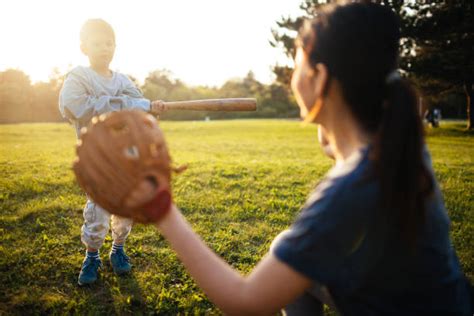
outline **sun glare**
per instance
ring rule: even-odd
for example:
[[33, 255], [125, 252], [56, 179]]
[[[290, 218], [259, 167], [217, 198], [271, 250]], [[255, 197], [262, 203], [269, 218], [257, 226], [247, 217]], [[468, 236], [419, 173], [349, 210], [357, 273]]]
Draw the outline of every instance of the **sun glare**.
[[2, 57], [0, 61], [0, 69], [17, 68], [26, 72], [33, 81], [47, 80], [55, 67], [62, 73], [79, 64], [87, 64], [87, 58], [80, 53], [78, 34], [82, 23], [89, 18], [102, 18], [108, 21], [115, 29], [117, 40], [117, 49], [111, 68], [132, 75], [140, 80], [144, 79], [149, 72], [156, 69], [166, 69], [172, 72], [175, 77], [191, 85], [219, 85], [231, 78], [245, 76], [248, 71], [252, 70], [259, 81], [270, 82], [273, 78], [270, 67], [276, 63], [284, 64], [288, 61], [281, 51], [270, 46], [268, 42], [271, 38], [271, 29], [282, 15], [294, 15], [298, 13], [298, 1], [213, 1], [209, 0], [197, 1], [153, 1], [137, 0], [132, 3], [123, 1], [57, 1], [53, 0], [37, 1], [18, 0], [1, 4]]

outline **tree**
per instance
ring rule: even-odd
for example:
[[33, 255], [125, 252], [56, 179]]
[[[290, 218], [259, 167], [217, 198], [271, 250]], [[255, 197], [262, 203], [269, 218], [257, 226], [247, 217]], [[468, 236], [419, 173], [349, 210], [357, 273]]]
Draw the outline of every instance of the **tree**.
[[[274, 39], [269, 41], [271, 46], [277, 48], [281, 48], [288, 58], [293, 59], [295, 55], [295, 47], [294, 42], [298, 31], [301, 27], [305, 19], [309, 18], [314, 15], [314, 9], [331, 1], [317, 0], [304, 0], [300, 7], [303, 12], [303, 15], [295, 18], [289, 17], [283, 17], [276, 23], [278, 27], [271, 30], [273, 38]], [[290, 89], [291, 75], [293, 71], [293, 68], [289, 66], [281, 66], [277, 64], [272, 69], [276, 77], [276, 82], [280, 83], [289, 90]]]
[[[473, 62], [474, 32], [473, 26], [474, 16], [473, 11], [474, 3], [470, 0], [417, 0], [379, 0], [374, 2], [389, 6], [401, 17], [401, 57], [400, 68], [419, 85], [423, 91], [440, 95], [463, 90], [466, 96], [468, 119], [468, 128], [473, 129], [474, 110], [472, 93], [474, 70]], [[304, 15], [295, 18], [285, 17], [276, 22], [278, 28], [272, 30], [273, 40], [269, 43], [275, 47], [281, 47], [288, 57], [294, 57], [294, 38], [304, 19], [313, 16], [316, 8], [332, 1], [316, 0], [304, 0], [300, 6]], [[287, 66], [283, 67], [276, 65], [273, 70], [279, 82], [289, 87], [292, 68]]]
[[404, 15], [405, 35], [404, 53], [401, 65], [411, 76], [415, 77], [423, 88], [425, 82], [429, 82], [429, 79], [439, 81], [440, 88], [437, 93], [446, 93], [454, 91], [465, 91], [468, 121], [468, 129], [474, 129], [473, 85], [474, 81], [474, 62], [473, 58], [474, 36], [474, 3], [469, 0], [454, 1], [450, 0], [422, 0], [414, 2], [406, 2], [405, 7], [410, 14]]
[[61, 121], [62, 119], [58, 107], [58, 103], [60, 87], [55, 79], [50, 79], [50, 82], [39, 82], [35, 83], [32, 87], [33, 93], [33, 97], [31, 103], [31, 108], [34, 113], [34, 121], [49, 121]]
[[143, 93], [145, 97], [151, 100], [155, 100], [159, 99], [167, 101], [170, 101], [169, 96], [174, 87], [174, 81], [170, 72], [166, 70], [156, 70], [149, 73], [142, 88]]
[[33, 95], [30, 79], [25, 73], [20, 70], [14, 69], [8, 69], [0, 73], [0, 122], [8, 123], [10, 122], [29, 121], [33, 121], [34, 114], [31, 107], [31, 103]]

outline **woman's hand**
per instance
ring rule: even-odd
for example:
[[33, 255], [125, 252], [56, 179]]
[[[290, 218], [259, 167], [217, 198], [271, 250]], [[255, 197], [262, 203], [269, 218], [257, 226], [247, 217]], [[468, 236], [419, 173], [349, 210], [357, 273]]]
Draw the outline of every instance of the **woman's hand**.
[[139, 183], [137, 187], [129, 194], [125, 201], [125, 207], [135, 207], [139, 205], [142, 205], [151, 200], [155, 197], [156, 191], [156, 185], [152, 182], [148, 180], [144, 180]]

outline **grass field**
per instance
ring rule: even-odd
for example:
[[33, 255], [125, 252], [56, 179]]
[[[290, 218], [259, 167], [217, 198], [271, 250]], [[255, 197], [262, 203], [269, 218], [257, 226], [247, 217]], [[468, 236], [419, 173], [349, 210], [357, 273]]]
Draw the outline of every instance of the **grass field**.
[[[164, 240], [154, 228], [135, 225], [126, 247], [134, 265], [133, 273], [119, 279], [106, 264], [98, 283], [92, 287], [80, 288], [75, 281], [85, 252], [79, 238], [85, 196], [75, 183], [70, 167], [74, 154], [75, 136], [71, 127], [65, 124], [0, 125], [0, 314], [177, 314], [214, 314], [219, 313], [192, 281]], [[174, 179], [175, 200], [195, 229], [214, 250], [243, 273], [248, 272], [267, 250], [272, 239], [290, 224], [309, 191], [331, 166], [331, 161], [323, 156], [317, 145], [314, 126], [304, 128], [296, 121], [251, 120], [247, 121], [191, 122], [162, 123], [175, 164], [189, 164], [188, 170]], [[428, 144], [433, 156], [434, 169], [442, 187], [452, 224], [451, 236], [465, 272], [474, 281], [474, 135], [463, 132], [461, 123], [449, 123], [436, 130], [428, 130]], [[105, 264], [112, 240], [109, 235], [102, 250], [102, 258]]]

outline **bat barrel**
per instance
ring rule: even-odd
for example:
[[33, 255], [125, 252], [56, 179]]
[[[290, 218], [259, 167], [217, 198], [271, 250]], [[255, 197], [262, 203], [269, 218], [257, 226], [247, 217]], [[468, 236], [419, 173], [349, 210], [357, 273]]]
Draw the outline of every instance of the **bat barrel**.
[[223, 99], [209, 99], [203, 100], [181, 101], [164, 102], [165, 110], [180, 110], [203, 111], [256, 111], [256, 98], [225, 98]]

